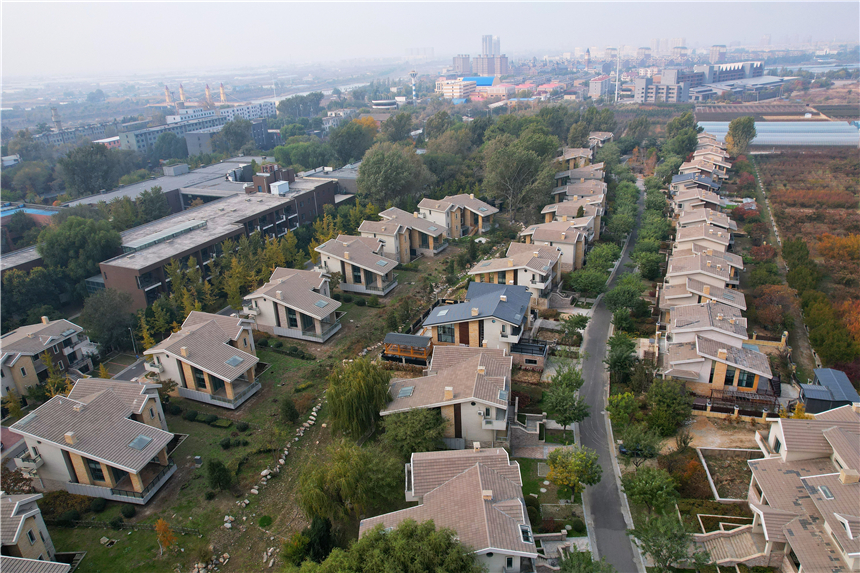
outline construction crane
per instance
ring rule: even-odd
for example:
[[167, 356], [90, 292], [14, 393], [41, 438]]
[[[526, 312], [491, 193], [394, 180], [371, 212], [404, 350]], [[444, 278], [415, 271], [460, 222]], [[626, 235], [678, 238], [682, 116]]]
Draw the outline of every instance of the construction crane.
[[220, 85], [220, 103], [222, 104], [226, 104], [227, 102], [225, 91], [223, 84], [222, 82]]
[[182, 84], [180, 82], [179, 88], [180, 99], [184, 104], [186, 101], [186, 96]]

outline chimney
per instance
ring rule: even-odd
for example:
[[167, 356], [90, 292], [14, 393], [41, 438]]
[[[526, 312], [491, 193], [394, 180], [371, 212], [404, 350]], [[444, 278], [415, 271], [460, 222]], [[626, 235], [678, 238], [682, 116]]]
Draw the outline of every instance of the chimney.
[[860, 482], [860, 473], [855, 469], [847, 468], [849, 469], [841, 469], [839, 479], [842, 484], [852, 484]]
[[537, 251], [533, 251], [533, 255], [534, 257], [538, 257], [539, 256], [539, 252]]
[[585, 181], [584, 177], [582, 177], [580, 182], [582, 183], [586, 182]]
[[470, 194], [469, 197], [470, 195], [470, 199], [474, 199], [474, 197], [475, 199], [474, 194]]
[[718, 321], [722, 321], [724, 317], [725, 316], [721, 313], [718, 313], [717, 315], [717, 319]]
[[85, 405], [81, 403], [77, 403], [73, 406], [73, 410], [76, 412], [81, 412], [85, 409]]
[[452, 400], [453, 398], [453, 387], [445, 387], [444, 390], [444, 400]]
[[419, 214], [416, 210], [414, 213], [413, 211], [413, 216], [414, 218], [418, 218]]
[[387, 227], [383, 226], [381, 228], [384, 233], [386, 229], [386, 228]]
[[719, 359], [726, 359], [727, 357], [727, 351], [728, 350], [720, 348], [722, 349], [719, 349], [717, 355]]
[[493, 491], [491, 490], [482, 490], [482, 499], [485, 501], [492, 501], [493, 499]]
[[478, 368], [478, 373], [481, 374], [485, 374], [486, 372], [486, 367], [483, 365], [479, 365]]
[[500, 295], [500, 301], [503, 302], [507, 302], [507, 298], [506, 295]]
[[65, 442], [70, 445], [75, 445], [76, 443], [76, 437], [75, 432], [71, 431], [64, 433]]
[[280, 291], [276, 291], [276, 298], [280, 300], [283, 300], [282, 291], [278, 290]]
[[708, 256], [712, 256], [713, 254], [713, 250], [712, 248], [708, 248], [706, 252], [706, 253]]
[[345, 251], [344, 254], [344, 259], [346, 260], [350, 260], [349, 252], [347, 251]]
[[564, 240], [566, 235], [566, 232], [562, 232], [561, 235], [562, 240]]
[[41, 316], [41, 320], [42, 324], [47, 325], [50, 323], [49, 318], [46, 316]]
[[712, 264], [710, 260], [708, 260], [707, 263], [707, 267], [711, 267]]
[[709, 296], [710, 294], [710, 285], [705, 285], [703, 289], [703, 293], [704, 295]]
[[562, 216], [562, 221], [566, 222], [568, 220], [566, 215]]
[[476, 316], [479, 314], [479, 310], [477, 307], [473, 307], [471, 310], [471, 316]]
[[27, 333], [27, 337], [33, 339], [31, 338], [35, 338], [35, 334], [36, 333], [31, 332]]
[[476, 441], [477, 442], [473, 442], [473, 450], [474, 452], [478, 452], [482, 449], [481, 448], [480, 442]]
[[182, 346], [180, 349], [180, 352], [181, 356], [186, 358], [189, 356], [189, 352], [187, 347], [186, 346]]
[[512, 259], [508, 259], [508, 267], [513, 267], [514, 265], [514, 261]]

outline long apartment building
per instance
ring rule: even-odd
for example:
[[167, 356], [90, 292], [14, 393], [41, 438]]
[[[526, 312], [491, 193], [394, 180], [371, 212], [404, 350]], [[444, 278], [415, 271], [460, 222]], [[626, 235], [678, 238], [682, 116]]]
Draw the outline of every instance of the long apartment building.
[[145, 154], [151, 151], [159, 136], [169, 132], [181, 137], [190, 132], [220, 126], [228, 121], [227, 117], [219, 115], [204, 117], [199, 119], [169, 123], [165, 125], [133, 131], [120, 133], [120, 143], [122, 149], [134, 151]]

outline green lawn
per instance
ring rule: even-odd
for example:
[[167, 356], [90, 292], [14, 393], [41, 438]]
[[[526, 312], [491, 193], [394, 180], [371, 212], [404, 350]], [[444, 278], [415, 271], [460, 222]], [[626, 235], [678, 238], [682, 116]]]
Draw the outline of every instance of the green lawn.
[[572, 427], [568, 427], [566, 431], [560, 430], [547, 430], [545, 433], [545, 439], [546, 443], [569, 445], [575, 445], [574, 434]]

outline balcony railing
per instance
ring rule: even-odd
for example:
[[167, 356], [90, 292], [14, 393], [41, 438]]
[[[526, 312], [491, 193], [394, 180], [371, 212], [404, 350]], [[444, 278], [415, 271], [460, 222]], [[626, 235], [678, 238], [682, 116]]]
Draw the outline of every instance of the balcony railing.
[[377, 285], [365, 285], [365, 290], [379, 292], [383, 292], [393, 285], [397, 284], [398, 275], [394, 275], [393, 279], [390, 282], [384, 283], [381, 287]]
[[162, 373], [164, 370], [163, 364], [147, 361], [143, 364], [146, 371], [156, 373]]
[[37, 469], [43, 465], [43, 460], [40, 455], [32, 456], [29, 451], [26, 451], [19, 457], [14, 458], [14, 462], [17, 467], [22, 469], [31, 470]]
[[315, 330], [302, 330], [302, 335], [308, 337], [323, 339], [330, 333], [335, 330], [340, 326], [339, 321], [336, 321], [332, 323], [322, 323], [327, 326], [325, 326], [319, 335]]
[[110, 490], [113, 495], [132, 498], [143, 499], [152, 491], [156, 488], [160, 487], [161, 483], [165, 480], [167, 475], [175, 465], [174, 461], [172, 459], [168, 459], [168, 463], [152, 480], [143, 490], [142, 492], [138, 492], [113, 488]]

